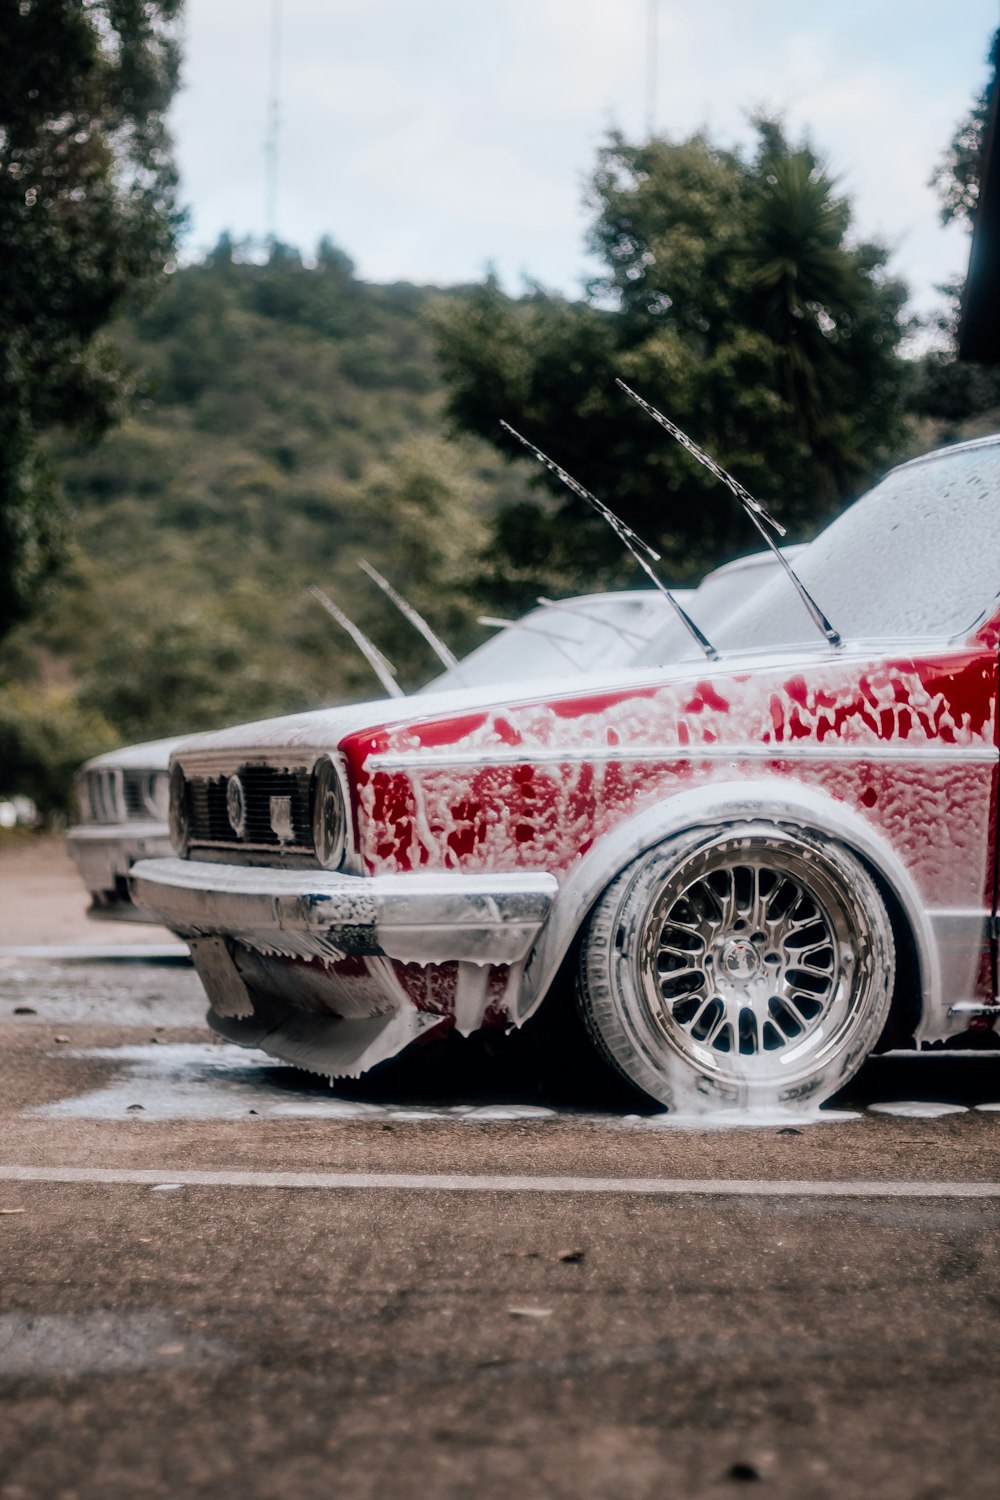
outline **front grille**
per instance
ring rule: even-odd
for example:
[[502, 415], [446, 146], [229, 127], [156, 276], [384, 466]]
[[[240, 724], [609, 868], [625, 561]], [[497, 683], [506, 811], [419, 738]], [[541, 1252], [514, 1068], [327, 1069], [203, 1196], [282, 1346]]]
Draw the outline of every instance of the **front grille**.
[[[206, 777], [191, 776], [186, 783], [190, 844], [222, 845], [230, 848], [282, 848], [299, 851], [313, 851], [313, 841], [310, 802], [311, 774], [307, 768], [288, 770], [262, 766], [242, 766], [238, 772], [244, 795], [245, 825], [242, 836], [237, 835], [230, 823], [227, 808], [228, 776]], [[272, 824], [272, 798], [288, 798], [291, 837], [282, 838]], [[282, 824], [280, 813], [275, 819], [280, 828]]]

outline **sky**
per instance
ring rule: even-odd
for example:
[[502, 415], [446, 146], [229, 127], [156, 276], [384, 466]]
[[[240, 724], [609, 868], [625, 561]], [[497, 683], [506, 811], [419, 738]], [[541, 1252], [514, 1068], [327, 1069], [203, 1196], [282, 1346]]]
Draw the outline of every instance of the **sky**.
[[[350, 255], [365, 280], [448, 284], [481, 279], [491, 265], [512, 293], [528, 279], [575, 297], [597, 266], [587, 255], [585, 187], [598, 148], [612, 127], [641, 140], [650, 128], [677, 140], [701, 129], [727, 148], [750, 141], [749, 113], [760, 108], [783, 115], [792, 137], [808, 134], [854, 203], [856, 236], [884, 240], [892, 249], [891, 269], [910, 284], [914, 311], [928, 313], [939, 303], [934, 284], [965, 272], [969, 244], [959, 229], [942, 229], [929, 176], [987, 75], [985, 55], [1000, 12], [994, 0], [615, 0], [186, 0], [184, 83], [171, 115], [188, 211], [187, 257], [212, 247], [221, 232], [262, 237], [270, 230], [308, 254], [324, 234]], [[278, 150], [273, 225], [269, 223], [266, 159], [275, 6], [280, 14]], [[655, 47], [650, 48], [650, 14], [656, 15]]]

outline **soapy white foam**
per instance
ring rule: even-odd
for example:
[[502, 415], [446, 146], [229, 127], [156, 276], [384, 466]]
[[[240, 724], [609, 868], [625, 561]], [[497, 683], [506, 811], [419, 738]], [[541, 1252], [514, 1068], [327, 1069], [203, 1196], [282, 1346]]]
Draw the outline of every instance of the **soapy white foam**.
[[969, 1112], [967, 1106], [928, 1101], [913, 1100], [875, 1103], [868, 1106], [868, 1113], [911, 1119], [932, 1119]]
[[474, 1107], [466, 1112], [465, 1118], [474, 1121], [495, 1121], [544, 1120], [557, 1118], [557, 1111], [549, 1107], [524, 1105], [489, 1105], [491, 1106]]
[[[848, 1110], [788, 1109], [605, 1115], [513, 1102], [402, 1105], [392, 1101], [376, 1102], [303, 1091], [297, 1094], [298, 1076], [294, 1069], [277, 1067], [273, 1059], [262, 1053], [222, 1043], [167, 1043], [89, 1049], [61, 1055], [119, 1064], [116, 1075], [100, 1088], [31, 1109], [27, 1114], [57, 1119], [90, 1119], [140, 1123], [189, 1119], [217, 1120], [290, 1119], [385, 1122], [405, 1124], [462, 1123], [500, 1127], [519, 1123], [541, 1125], [573, 1124], [608, 1130], [649, 1132], [747, 1130], [799, 1131], [817, 1125], [853, 1124], [864, 1116]], [[913, 1101], [869, 1106], [868, 1113], [930, 1119], [965, 1112], [962, 1106]], [[997, 1104], [980, 1106], [984, 1111], [1000, 1109]]]
[[[669, 1131], [709, 1131], [743, 1129], [772, 1129], [794, 1131], [813, 1125], [849, 1123], [863, 1118], [859, 1112], [811, 1109], [799, 1111], [760, 1108], [735, 1111], [690, 1112], [686, 1111], [666, 1112], [646, 1118], [642, 1122], [646, 1129]], [[626, 1121], [633, 1122], [641, 1117], [625, 1116]]]
[[[391, 828], [377, 812], [375, 778], [363, 779], [359, 787], [363, 852], [377, 869], [432, 866], [478, 872], [528, 868], [567, 872], [585, 849], [625, 820], [692, 784], [774, 774], [763, 755], [772, 745], [780, 771], [846, 802], [886, 836], [928, 903], [974, 907], [982, 902], [996, 710], [995, 699], [984, 691], [976, 714], [954, 712], [944, 690], [930, 692], [915, 669], [855, 656], [811, 666], [806, 676], [783, 663], [747, 675], [732, 669], [707, 681], [670, 680], [571, 717], [544, 702], [494, 709], [452, 746], [424, 753], [418, 733], [406, 724], [389, 733], [384, 758], [394, 766]], [[946, 753], [948, 760], [865, 761], [865, 753], [890, 751]], [[662, 757], [649, 758], [649, 748], [662, 746]], [[712, 755], [699, 763], [699, 745]]]
[[424, 1105], [405, 1106], [391, 1101], [373, 1102], [344, 1098], [335, 1094], [295, 1093], [296, 1071], [278, 1067], [263, 1053], [222, 1043], [169, 1043], [86, 1049], [67, 1056], [117, 1063], [118, 1074], [100, 1088], [40, 1106], [27, 1113], [48, 1118], [128, 1121], [136, 1124], [179, 1119], [244, 1120], [252, 1118], [392, 1121], [401, 1123], [466, 1122], [479, 1125], [584, 1123], [607, 1129], [647, 1130], [740, 1128], [842, 1122], [855, 1116], [813, 1113], [761, 1112], [751, 1116], [598, 1115], [519, 1103]]

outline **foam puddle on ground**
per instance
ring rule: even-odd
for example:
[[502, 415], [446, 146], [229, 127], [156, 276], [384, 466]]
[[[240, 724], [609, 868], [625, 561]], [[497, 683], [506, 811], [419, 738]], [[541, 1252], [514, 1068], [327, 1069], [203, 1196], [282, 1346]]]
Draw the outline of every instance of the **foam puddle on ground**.
[[967, 1106], [931, 1101], [910, 1100], [875, 1103], [868, 1106], [869, 1113], [909, 1119], [931, 1119], [969, 1112]]
[[283, 1068], [263, 1052], [213, 1042], [144, 1044], [88, 1049], [62, 1055], [122, 1064], [120, 1074], [99, 1089], [30, 1110], [31, 1115], [62, 1119], [161, 1121], [184, 1119], [246, 1120], [253, 1116], [272, 1119], [376, 1120], [407, 1123], [440, 1122], [488, 1124], [565, 1121], [587, 1122], [618, 1128], [659, 1131], [764, 1128], [797, 1130], [809, 1125], [844, 1123], [862, 1118], [853, 1112], [761, 1110], [739, 1115], [733, 1113], [626, 1115], [601, 1115], [520, 1103], [458, 1104], [435, 1106], [362, 1101], [340, 1097], [333, 1090], [327, 1095], [295, 1093], [296, 1071]]
[[295, 1070], [282, 1067], [264, 1053], [220, 1043], [167, 1043], [86, 1049], [68, 1055], [79, 1058], [111, 1061], [125, 1065], [120, 1075], [98, 1090], [51, 1103], [30, 1112], [50, 1118], [167, 1120], [186, 1119], [247, 1119], [251, 1112], [266, 1118], [308, 1118], [337, 1119], [514, 1121], [555, 1119], [556, 1110], [521, 1104], [476, 1106], [467, 1104], [429, 1108], [425, 1106], [406, 1107], [393, 1103], [373, 1103], [338, 1097], [331, 1089], [330, 1095], [295, 1094]]
[[731, 1130], [735, 1128], [758, 1129], [762, 1128], [796, 1130], [807, 1126], [851, 1122], [862, 1118], [859, 1112], [817, 1109], [796, 1111], [759, 1109], [746, 1111], [719, 1111], [700, 1113], [671, 1112], [645, 1117], [631, 1115], [623, 1117], [624, 1123], [641, 1125], [645, 1128], [661, 1131], [680, 1130]]

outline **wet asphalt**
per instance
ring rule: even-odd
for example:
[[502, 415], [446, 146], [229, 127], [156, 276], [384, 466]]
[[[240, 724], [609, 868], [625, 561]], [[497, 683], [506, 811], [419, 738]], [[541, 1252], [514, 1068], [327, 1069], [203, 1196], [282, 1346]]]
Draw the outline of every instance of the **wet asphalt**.
[[[859, 1496], [996, 1497], [1000, 1439], [995, 1409], [1000, 1341], [999, 1194], [966, 1195], [1000, 1179], [1000, 1056], [873, 1060], [821, 1124], [774, 1122], [751, 1129], [680, 1128], [585, 1064], [569, 1035], [429, 1047], [354, 1084], [337, 1087], [210, 1039], [197, 980], [186, 964], [0, 959], [0, 1498], [64, 1496], [449, 1497]], [[367, 1175], [368, 1186], [324, 1186], [332, 1174]], [[670, 1181], [669, 1191], [629, 1190], [639, 1180]], [[467, 1190], [470, 1174], [506, 1181]]]

